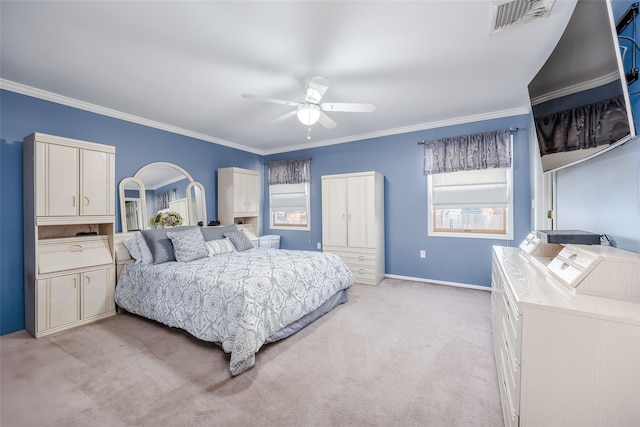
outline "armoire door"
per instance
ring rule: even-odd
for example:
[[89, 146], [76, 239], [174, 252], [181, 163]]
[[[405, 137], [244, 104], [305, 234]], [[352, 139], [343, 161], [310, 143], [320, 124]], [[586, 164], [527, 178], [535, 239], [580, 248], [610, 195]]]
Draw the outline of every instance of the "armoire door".
[[322, 236], [323, 244], [329, 246], [339, 246], [343, 247], [347, 246], [347, 223], [348, 219], [347, 212], [347, 179], [343, 178], [322, 179], [322, 211], [323, 225]]
[[372, 218], [370, 218], [374, 211], [371, 205], [373, 202], [373, 181], [370, 177], [360, 176], [347, 178], [347, 229], [348, 233], [347, 244], [348, 247], [362, 248], [374, 247], [374, 232]]

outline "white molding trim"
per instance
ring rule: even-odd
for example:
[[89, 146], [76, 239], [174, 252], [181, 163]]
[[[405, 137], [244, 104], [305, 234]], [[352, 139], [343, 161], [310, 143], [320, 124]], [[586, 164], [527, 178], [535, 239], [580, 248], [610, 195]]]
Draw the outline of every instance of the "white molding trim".
[[279, 149], [267, 150], [261, 150], [163, 123], [137, 116], [93, 104], [0, 78], [0, 88], [9, 91], [110, 117], [134, 123], [217, 144], [263, 156], [357, 141], [393, 135], [480, 121], [506, 117], [528, 113], [531, 109], [529, 104], [521, 107], [505, 110], [466, 116], [396, 128], [346, 137], [293, 146]]
[[385, 130], [329, 140], [319, 141], [314, 143], [302, 144], [281, 149], [265, 150], [263, 154], [268, 155], [301, 150], [357, 141], [382, 137], [418, 131], [474, 122], [508, 117], [516, 115], [527, 114], [532, 110], [527, 102], [527, 105], [520, 107], [511, 109], [473, 115], [459, 117], [445, 120], [430, 122], [403, 127], [389, 129]]
[[385, 274], [385, 278], [404, 280], [421, 282], [455, 287], [479, 290], [486, 291], [491, 291], [493, 287], [467, 284], [452, 282], [444, 281], [413, 277], [397, 275], [389, 274]]
[[620, 74], [616, 71], [589, 81], [578, 83], [571, 86], [556, 90], [539, 96], [535, 98], [531, 99], [531, 105], [537, 105], [544, 102], [576, 93], [604, 85], [620, 79]]
[[254, 154], [263, 155], [262, 151], [253, 148], [185, 129], [171, 125], [122, 112], [72, 98], [35, 88], [4, 79], [0, 79], [0, 88], [9, 91], [64, 105], [86, 111], [162, 130], [181, 135], [205, 141], [214, 143]]

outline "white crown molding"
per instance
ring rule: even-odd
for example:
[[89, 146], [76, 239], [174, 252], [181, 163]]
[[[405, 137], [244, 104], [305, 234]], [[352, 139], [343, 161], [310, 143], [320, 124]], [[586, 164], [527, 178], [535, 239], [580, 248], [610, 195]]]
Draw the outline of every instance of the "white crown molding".
[[6, 90], [83, 110], [118, 119], [151, 127], [244, 151], [263, 156], [358, 141], [442, 127], [493, 119], [528, 113], [530, 110], [529, 105], [512, 109], [454, 118], [440, 121], [430, 122], [345, 137], [320, 141], [288, 147], [265, 150], [257, 149], [177, 127], [82, 101], [35, 88], [5, 79], [0, 79], [0, 89]]
[[530, 112], [530, 107], [528, 104], [524, 106], [511, 109], [492, 112], [474, 115], [464, 116], [440, 121], [430, 122], [409, 126], [390, 129], [374, 132], [329, 140], [320, 141], [288, 147], [280, 149], [266, 150], [263, 155], [269, 155], [320, 147], [338, 144], [394, 135], [431, 129], [480, 121], [502, 118], [517, 115], [526, 114]]
[[531, 99], [531, 104], [536, 105], [551, 100], [570, 95], [604, 85], [620, 79], [620, 74], [617, 72], [613, 72], [595, 79], [580, 83], [541, 95]]
[[102, 115], [170, 132], [205, 141], [256, 154], [263, 155], [261, 151], [253, 148], [210, 136], [152, 120], [111, 109], [50, 92], [42, 90], [5, 79], [0, 79], [0, 88], [6, 90], [17, 93], [72, 107]]

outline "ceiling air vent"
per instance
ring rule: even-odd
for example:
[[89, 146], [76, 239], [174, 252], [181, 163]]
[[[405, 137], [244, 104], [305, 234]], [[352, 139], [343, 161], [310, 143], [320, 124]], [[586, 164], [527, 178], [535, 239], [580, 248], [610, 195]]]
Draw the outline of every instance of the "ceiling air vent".
[[492, 32], [497, 32], [505, 29], [515, 24], [525, 23], [535, 19], [548, 16], [555, 0], [513, 0], [509, 1], [494, 1], [494, 8]]

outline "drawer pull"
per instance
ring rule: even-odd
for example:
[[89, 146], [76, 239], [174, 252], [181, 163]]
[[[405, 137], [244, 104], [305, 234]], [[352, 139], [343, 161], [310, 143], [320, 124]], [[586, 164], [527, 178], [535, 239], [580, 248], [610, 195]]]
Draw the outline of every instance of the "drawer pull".
[[358, 260], [362, 262], [365, 261], [365, 257], [361, 255], [358, 257]]
[[562, 269], [560, 270], [564, 270], [570, 267], [570, 265], [566, 263], [563, 263], [560, 268]]
[[359, 269], [358, 272], [358, 274], [363, 275], [365, 275], [365, 270], [363, 269]]
[[578, 255], [575, 253], [571, 254], [568, 258], [570, 259], [568, 260], [575, 261]]
[[89, 276], [84, 276], [85, 280], [85, 286], [88, 286], [89, 285], [91, 280]]
[[70, 248], [70, 252], [73, 253], [82, 253], [83, 251], [83, 249], [81, 245], [72, 245]]
[[83, 196], [83, 197], [85, 201], [85, 206], [84, 204], [85, 208], [87, 205], [88, 207], [90, 203], [90, 199], [87, 196]]

